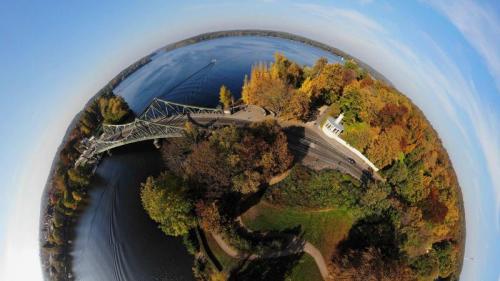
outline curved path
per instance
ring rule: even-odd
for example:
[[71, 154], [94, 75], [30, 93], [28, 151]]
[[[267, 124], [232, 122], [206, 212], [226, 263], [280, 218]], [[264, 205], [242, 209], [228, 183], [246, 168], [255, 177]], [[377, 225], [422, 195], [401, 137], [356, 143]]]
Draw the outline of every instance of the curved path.
[[[307, 241], [303, 241], [304, 243], [303, 247], [299, 248], [289, 248], [282, 251], [260, 255], [253, 254], [249, 255], [244, 254], [240, 252], [236, 249], [227, 243], [219, 234], [211, 233], [212, 236], [220, 248], [228, 255], [234, 258], [246, 258], [249, 260], [254, 260], [260, 258], [274, 258], [291, 255], [299, 253], [304, 252], [310, 255], [314, 260], [324, 281], [332, 279], [328, 271], [326, 263], [324, 258], [319, 250], [313, 245]], [[248, 232], [253, 232], [244, 225], [240, 217], [238, 217], [237, 220]], [[300, 241], [298, 237], [294, 236], [292, 241]]]

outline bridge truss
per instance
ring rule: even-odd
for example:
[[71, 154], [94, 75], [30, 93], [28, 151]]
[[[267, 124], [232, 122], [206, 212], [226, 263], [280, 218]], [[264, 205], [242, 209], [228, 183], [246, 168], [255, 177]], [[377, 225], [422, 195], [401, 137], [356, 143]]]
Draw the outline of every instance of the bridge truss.
[[188, 117], [202, 117], [216, 118], [224, 113], [222, 109], [201, 107], [177, 103], [155, 98], [141, 115], [132, 122], [125, 124], [118, 125], [104, 124], [102, 127], [102, 133], [98, 136], [82, 141], [83, 152], [75, 164], [77, 166], [91, 162], [96, 161], [100, 153], [107, 151], [113, 148], [132, 143], [148, 140], [167, 138], [179, 137], [183, 136], [184, 124]]

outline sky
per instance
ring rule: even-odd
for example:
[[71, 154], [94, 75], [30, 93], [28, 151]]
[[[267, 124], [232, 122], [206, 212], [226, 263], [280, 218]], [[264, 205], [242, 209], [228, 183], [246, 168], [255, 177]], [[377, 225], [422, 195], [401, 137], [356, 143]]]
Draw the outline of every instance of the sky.
[[42, 280], [38, 252], [38, 226], [41, 197], [53, 157], [72, 118], [94, 94], [120, 71], [141, 57], [169, 43], [204, 32], [239, 28], [268, 29], [291, 32], [332, 45], [364, 61], [383, 74], [402, 92], [413, 100], [422, 110], [440, 136], [454, 166], [464, 197], [467, 231], [465, 259], [461, 280], [500, 281], [500, 144], [500, 1], [434, 0], [410, 1], [369, 0], [331, 1], [289, 1], [285, 0], [231, 1], [143, 1], [31, 1], [0, 1], [0, 156], [0, 280]]

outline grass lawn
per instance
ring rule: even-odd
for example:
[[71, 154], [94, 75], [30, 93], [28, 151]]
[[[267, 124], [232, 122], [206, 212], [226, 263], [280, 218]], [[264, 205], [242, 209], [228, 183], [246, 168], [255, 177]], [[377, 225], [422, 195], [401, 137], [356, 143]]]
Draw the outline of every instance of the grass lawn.
[[282, 230], [300, 226], [304, 234], [304, 238], [318, 248], [322, 253], [327, 261], [333, 254], [338, 243], [345, 238], [346, 238], [351, 227], [354, 222], [354, 218], [349, 212], [340, 209], [318, 210], [301, 210], [288, 207], [280, 207], [274, 206], [262, 200], [260, 203], [253, 207], [242, 216], [243, 221], [246, 226], [253, 230]]
[[284, 280], [289, 281], [323, 281], [322, 277], [313, 258], [306, 254], [304, 254], [287, 278]]
[[230, 272], [232, 268], [237, 267], [239, 260], [232, 257], [228, 255], [219, 247], [217, 243], [213, 238], [211, 234], [207, 233], [206, 235], [207, 243], [211, 250], [213, 254], [222, 266], [224, 271]]

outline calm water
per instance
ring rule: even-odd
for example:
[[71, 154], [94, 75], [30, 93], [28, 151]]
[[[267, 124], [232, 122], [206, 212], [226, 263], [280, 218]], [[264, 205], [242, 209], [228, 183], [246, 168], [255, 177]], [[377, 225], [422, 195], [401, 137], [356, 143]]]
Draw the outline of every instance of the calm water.
[[[134, 280], [140, 281], [157, 280], [193, 280], [191, 269], [194, 260], [186, 251], [180, 240], [166, 237], [148, 217], [142, 208], [139, 196], [140, 183], [149, 175], [157, 175], [161, 170], [161, 161], [158, 151], [148, 142], [140, 144], [132, 145], [114, 150], [112, 156], [104, 158], [97, 170], [96, 176], [91, 185], [90, 202], [78, 223], [73, 254], [74, 270], [77, 280], [93, 281]], [[319, 49], [299, 43], [283, 39], [260, 37], [231, 37], [202, 42], [168, 52], [160, 51], [156, 52], [152, 62], [137, 71], [124, 81], [115, 89], [115, 93], [123, 96], [136, 113], [140, 114], [155, 96], [174, 101], [214, 107], [218, 101], [218, 90], [223, 83], [238, 97], [240, 93], [244, 75], [250, 72], [253, 64], [272, 61], [274, 53], [278, 51], [301, 64], [311, 64], [320, 57], [325, 56], [331, 61], [340, 61], [338, 57]]]

